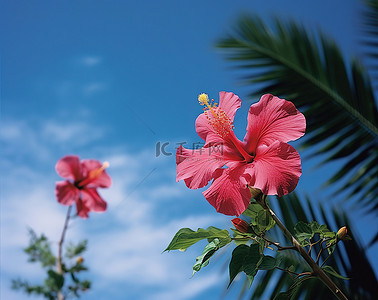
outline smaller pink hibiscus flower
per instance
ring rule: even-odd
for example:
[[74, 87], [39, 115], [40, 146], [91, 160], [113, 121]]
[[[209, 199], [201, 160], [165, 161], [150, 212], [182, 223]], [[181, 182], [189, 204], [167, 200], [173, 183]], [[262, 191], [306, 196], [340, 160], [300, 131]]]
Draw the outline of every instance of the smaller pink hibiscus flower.
[[102, 164], [96, 160], [83, 160], [79, 161], [79, 157], [74, 155], [69, 155], [60, 159], [55, 166], [56, 172], [62, 177], [67, 180], [56, 182], [56, 195], [58, 202], [64, 205], [71, 205], [76, 203], [77, 213], [81, 218], [87, 218], [89, 211], [102, 212], [106, 210], [107, 204], [98, 193], [96, 189], [100, 187], [105, 188], [110, 187], [112, 183], [110, 176], [106, 173], [105, 169], [110, 165], [106, 162]]
[[213, 179], [211, 186], [203, 193], [208, 202], [219, 212], [228, 215], [240, 215], [248, 207], [251, 197], [250, 187], [257, 188], [267, 195], [285, 195], [294, 190], [301, 174], [301, 161], [298, 152], [286, 142], [298, 139], [304, 134], [306, 125], [305, 118], [295, 107], [292, 103], [269, 94], [263, 95], [258, 103], [252, 105], [249, 109], [247, 131], [243, 142], [236, 137], [233, 130], [233, 122], [236, 111], [241, 105], [241, 101], [236, 94], [225, 92], [220, 92], [219, 106], [211, 100], [210, 104], [207, 94], [201, 94], [198, 99], [200, 103], [205, 106], [205, 111], [196, 119], [196, 130], [198, 134], [206, 143], [202, 149], [186, 149], [180, 146], [177, 151], [176, 157], [177, 167], [177, 181], [184, 180], [187, 186], [192, 189], [204, 187]]

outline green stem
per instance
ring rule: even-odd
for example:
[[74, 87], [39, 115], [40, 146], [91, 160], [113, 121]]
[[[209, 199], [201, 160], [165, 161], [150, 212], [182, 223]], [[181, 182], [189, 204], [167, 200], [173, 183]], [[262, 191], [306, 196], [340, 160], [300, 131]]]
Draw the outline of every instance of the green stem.
[[268, 210], [277, 225], [284, 234], [291, 242], [294, 247], [313, 270], [313, 274], [319, 278], [333, 293], [338, 299], [343, 300], [349, 300], [344, 294], [337, 286], [316, 263], [306, 251], [299, 243], [295, 238], [283, 224], [276, 215], [273, 210], [269, 207], [264, 198], [263, 201], [258, 201], [263, 207], [264, 209]]

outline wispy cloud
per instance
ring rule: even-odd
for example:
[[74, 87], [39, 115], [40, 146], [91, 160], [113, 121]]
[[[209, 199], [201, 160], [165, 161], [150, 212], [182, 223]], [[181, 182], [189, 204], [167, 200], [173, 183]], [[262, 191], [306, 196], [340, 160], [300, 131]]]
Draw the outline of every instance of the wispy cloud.
[[83, 65], [88, 67], [92, 67], [98, 65], [102, 62], [102, 58], [99, 56], [93, 56], [87, 55], [89, 56], [85, 56], [79, 59], [79, 63]]
[[[101, 214], [91, 213], [89, 220], [75, 219], [69, 230], [68, 239], [74, 241], [89, 238], [90, 247], [85, 259], [90, 268], [90, 275], [96, 279], [93, 291], [94, 299], [98, 299], [96, 295], [111, 289], [117, 284], [122, 283], [127, 287], [142, 291], [147, 285], [157, 291], [152, 295], [143, 295], [139, 299], [194, 299], [199, 294], [218, 282], [217, 276], [204, 277], [199, 280], [189, 280], [192, 265], [196, 255], [176, 255], [172, 253], [161, 254], [177, 230], [182, 227], [205, 227], [222, 223], [225, 219], [215, 215], [200, 215], [184, 211], [180, 215], [172, 214], [169, 219], [163, 221], [159, 216], [168, 211], [180, 211], [180, 202], [187, 197], [187, 189], [174, 182], [174, 158], [171, 166], [155, 157], [154, 149], [146, 149], [137, 153], [131, 153], [119, 147], [106, 149], [107, 157], [102, 157], [103, 153], [98, 153], [98, 160], [107, 159], [110, 163], [109, 171], [113, 180], [113, 187], [99, 191], [109, 204], [107, 212]], [[30, 166], [24, 160], [8, 159], [24, 154], [26, 148], [31, 157], [40, 153], [52, 154], [61, 145], [73, 142], [77, 136], [89, 135], [92, 139], [98, 139], [102, 133], [91, 136], [93, 129], [91, 124], [79, 122], [68, 126], [61, 122], [48, 120], [37, 125], [22, 121], [6, 121], [0, 134], [0, 140], [7, 141], [7, 150], [0, 160], [0, 166], [8, 165], [8, 172], [6, 182], [2, 188], [1, 230], [2, 240], [1, 262], [2, 274], [6, 274], [8, 280], [17, 276], [41, 276], [37, 269], [31, 269], [25, 274], [25, 255], [19, 250], [27, 245], [27, 226], [31, 227], [39, 233], [43, 232], [51, 239], [55, 250], [66, 209], [57, 203], [54, 194], [54, 183], [60, 178], [53, 172], [53, 155], [48, 155], [44, 165]], [[13, 294], [4, 287], [1, 292], [1, 298]], [[90, 138], [77, 147], [87, 147]], [[144, 179], [154, 167], [157, 171]]]
[[108, 85], [103, 82], [94, 82], [84, 85], [83, 90], [83, 92], [84, 96], [89, 97], [99, 92], [106, 90], [107, 86]]

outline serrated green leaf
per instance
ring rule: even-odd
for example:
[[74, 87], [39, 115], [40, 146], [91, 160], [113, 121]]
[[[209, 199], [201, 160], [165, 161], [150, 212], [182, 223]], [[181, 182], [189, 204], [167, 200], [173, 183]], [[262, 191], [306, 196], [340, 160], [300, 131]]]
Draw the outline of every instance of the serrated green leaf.
[[193, 266], [193, 272], [192, 276], [202, 268], [208, 265], [210, 257], [219, 249], [220, 242], [218, 238], [216, 238], [206, 246], [202, 254], [196, 258], [196, 262]]
[[336, 270], [330, 266], [325, 266], [321, 268], [323, 269], [323, 270], [333, 276], [341, 279], [347, 280], [351, 279], [346, 277], [345, 277], [339, 274], [338, 274]]
[[183, 228], [178, 231], [173, 238], [171, 242], [168, 246], [164, 251], [179, 250], [186, 249], [197, 242], [204, 239], [208, 239], [209, 242], [216, 238], [218, 238], [220, 242], [220, 248], [226, 245], [232, 241], [228, 231], [224, 229], [222, 230], [212, 226], [211, 226], [206, 229], [199, 228], [196, 232], [188, 228]]

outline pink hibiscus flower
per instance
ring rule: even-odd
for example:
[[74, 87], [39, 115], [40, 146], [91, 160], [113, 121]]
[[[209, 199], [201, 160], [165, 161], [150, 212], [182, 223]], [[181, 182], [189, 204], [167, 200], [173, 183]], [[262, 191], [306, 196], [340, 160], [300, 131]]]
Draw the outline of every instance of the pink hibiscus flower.
[[252, 105], [249, 109], [247, 131], [243, 142], [236, 138], [233, 129], [233, 122], [236, 111], [241, 105], [241, 101], [236, 94], [225, 92], [220, 92], [219, 106], [209, 102], [207, 94], [201, 94], [198, 99], [201, 104], [205, 106], [204, 112], [196, 119], [196, 130], [198, 134], [206, 143], [202, 149], [186, 149], [180, 146], [177, 151], [176, 157], [177, 167], [177, 181], [184, 180], [187, 186], [192, 189], [204, 187], [212, 179], [212, 185], [203, 193], [208, 202], [219, 212], [228, 215], [240, 215], [248, 207], [251, 197], [251, 193], [248, 187], [259, 188], [264, 194], [282, 196], [294, 190], [301, 174], [301, 163], [299, 153], [286, 142], [298, 139], [304, 134], [306, 125], [304, 116], [295, 107], [292, 103], [269, 94], [263, 95], [258, 103]]
[[55, 167], [57, 173], [67, 180], [56, 182], [56, 195], [58, 202], [64, 205], [71, 205], [76, 203], [77, 213], [81, 218], [87, 218], [89, 211], [101, 212], [106, 210], [107, 204], [96, 191], [97, 187], [105, 188], [110, 186], [112, 182], [110, 177], [105, 170], [109, 164], [106, 162], [102, 164], [96, 160], [79, 160], [78, 156], [70, 155], [60, 158]]

